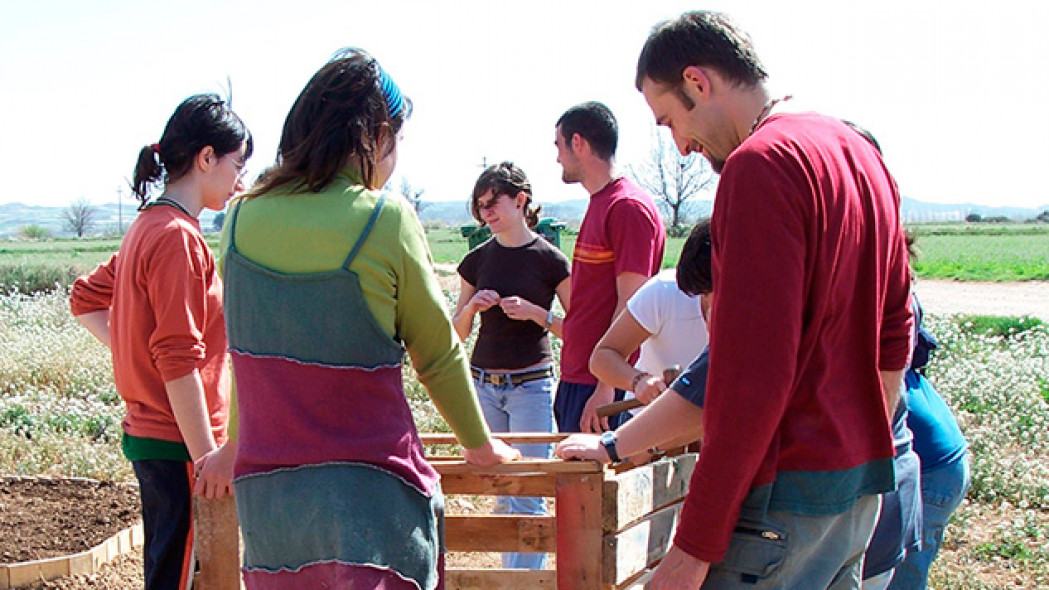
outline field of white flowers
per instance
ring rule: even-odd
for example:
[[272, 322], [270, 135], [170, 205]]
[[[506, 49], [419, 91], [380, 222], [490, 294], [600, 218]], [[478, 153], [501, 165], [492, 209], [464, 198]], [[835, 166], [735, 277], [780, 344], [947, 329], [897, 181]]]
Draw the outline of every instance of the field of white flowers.
[[[942, 346], [929, 366], [928, 376], [955, 409], [973, 452], [974, 479], [969, 497], [952, 522], [942, 556], [934, 568], [934, 588], [969, 589], [1049, 587], [1049, 329], [1035, 320], [974, 318], [927, 316], [927, 326], [939, 339]], [[0, 297], [0, 473], [79, 476], [110, 480], [134, 480], [129, 464], [121, 456], [119, 442], [122, 405], [112, 385], [108, 351], [83, 330], [68, 313], [67, 293], [61, 292]], [[404, 379], [421, 430], [446, 430], [409, 370]]]

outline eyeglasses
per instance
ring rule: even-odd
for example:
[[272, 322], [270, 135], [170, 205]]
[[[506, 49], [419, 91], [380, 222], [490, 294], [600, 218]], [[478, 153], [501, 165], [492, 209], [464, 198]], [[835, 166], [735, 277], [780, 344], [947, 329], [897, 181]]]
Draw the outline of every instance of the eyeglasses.
[[499, 194], [494, 196], [487, 201], [483, 203], [478, 200], [477, 206], [478, 211], [486, 211], [491, 209], [495, 207], [499, 199], [508, 195], [503, 194]]

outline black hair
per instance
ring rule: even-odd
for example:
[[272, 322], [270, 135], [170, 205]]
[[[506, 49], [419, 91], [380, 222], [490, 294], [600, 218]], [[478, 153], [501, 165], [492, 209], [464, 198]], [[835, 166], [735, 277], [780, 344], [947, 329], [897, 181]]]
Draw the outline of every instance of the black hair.
[[711, 292], [713, 288], [713, 282], [711, 264], [712, 247], [711, 242], [711, 227], [709, 218], [699, 220], [692, 229], [683, 246], [677, 266], [676, 281], [679, 289], [688, 295], [695, 296]]
[[[316, 72], [297, 97], [285, 121], [275, 164], [263, 174], [253, 194], [261, 194], [289, 183], [316, 192], [323, 190], [347, 164], [353, 164], [358, 167], [365, 185], [376, 189], [376, 165], [395, 148], [398, 132], [411, 114], [412, 102], [403, 96], [403, 104], [392, 117], [383, 85], [383, 74], [378, 62], [363, 49], [349, 48], [337, 52], [332, 59]], [[386, 151], [380, 150], [384, 126], [388, 126], [389, 141]]]
[[528, 196], [524, 206], [524, 213], [526, 222], [529, 228], [534, 228], [538, 223], [541, 206], [532, 204], [532, 190], [531, 185], [524, 171], [511, 161], [504, 161], [499, 164], [490, 166], [480, 174], [474, 186], [470, 203], [470, 213], [483, 227], [485, 223], [482, 217], [479, 206], [479, 199], [491, 189], [493, 196], [508, 195], [513, 198], [521, 192], [525, 192]]
[[694, 11], [683, 14], [677, 18], [657, 24], [653, 29], [644, 45], [638, 60], [635, 81], [636, 89], [641, 90], [643, 80], [647, 78], [657, 83], [676, 86], [682, 82], [684, 69], [690, 66], [711, 67], [726, 79], [738, 85], [753, 86], [766, 79], [769, 75], [756, 53], [749, 35], [739, 27], [725, 14], [711, 11]]
[[600, 102], [590, 101], [573, 106], [564, 113], [556, 123], [566, 144], [570, 144], [572, 137], [577, 134], [587, 141], [596, 155], [606, 161], [611, 161], [617, 151], [618, 133], [618, 125], [615, 117], [609, 108]]
[[210, 145], [219, 157], [238, 151], [246, 143], [245, 160], [253, 153], [253, 139], [248, 129], [238, 115], [217, 94], [202, 94], [189, 97], [178, 106], [168, 121], [159, 143], [141, 147], [134, 171], [131, 187], [134, 195], [143, 205], [148, 202], [150, 189], [161, 182], [165, 184], [176, 182], [190, 172], [194, 164], [194, 160], [201, 150]]
[[880, 145], [876, 139], [870, 131], [850, 121], [842, 119], [843, 124], [844, 123], [854, 131], [860, 135], [872, 145], [880, 155], [882, 152]]

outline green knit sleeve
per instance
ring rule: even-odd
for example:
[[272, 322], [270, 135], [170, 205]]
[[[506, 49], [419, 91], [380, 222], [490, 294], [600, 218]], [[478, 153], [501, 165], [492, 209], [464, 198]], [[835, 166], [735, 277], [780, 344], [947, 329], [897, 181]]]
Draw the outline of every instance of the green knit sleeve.
[[398, 276], [396, 326], [420, 379], [438, 410], [448, 423], [460, 442], [465, 448], [476, 448], [488, 440], [489, 432], [482, 416], [470, 375], [466, 354], [458, 337], [454, 332], [441, 289], [436, 277], [431, 256], [423, 228], [414, 212], [402, 202], [397, 202], [403, 206], [395, 208], [401, 217], [400, 238], [403, 249], [401, 268]]

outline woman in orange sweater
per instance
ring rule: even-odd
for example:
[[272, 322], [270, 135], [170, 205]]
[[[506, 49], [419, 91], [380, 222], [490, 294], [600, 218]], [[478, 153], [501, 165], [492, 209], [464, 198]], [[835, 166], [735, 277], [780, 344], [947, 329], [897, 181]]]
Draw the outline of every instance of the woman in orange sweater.
[[[217, 95], [196, 95], [182, 102], [169, 120], [159, 143], [142, 147], [134, 173], [133, 192], [141, 202], [139, 217], [130, 226], [117, 255], [74, 283], [70, 308], [79, 321], [112, 351], [115, 385], [126, 404], [122, 443], [124, 454], [132, 463], [140, 485], [145, 536], [145, 589], [185, 589], [192, 572], [192, 537], [191, 499], [193, 492], [213, 499], [231, 493], [233, 447], [226, 444], [230, 399], [230, 383], [220, 275], [197, 218], [203, 209], [221, 210], [235, 193], [242, 190], [241, 172], [252, 151], [252, 137], [243, 122]], [[163, 184], [163, 194], [150, 201], [151, 187]]]

